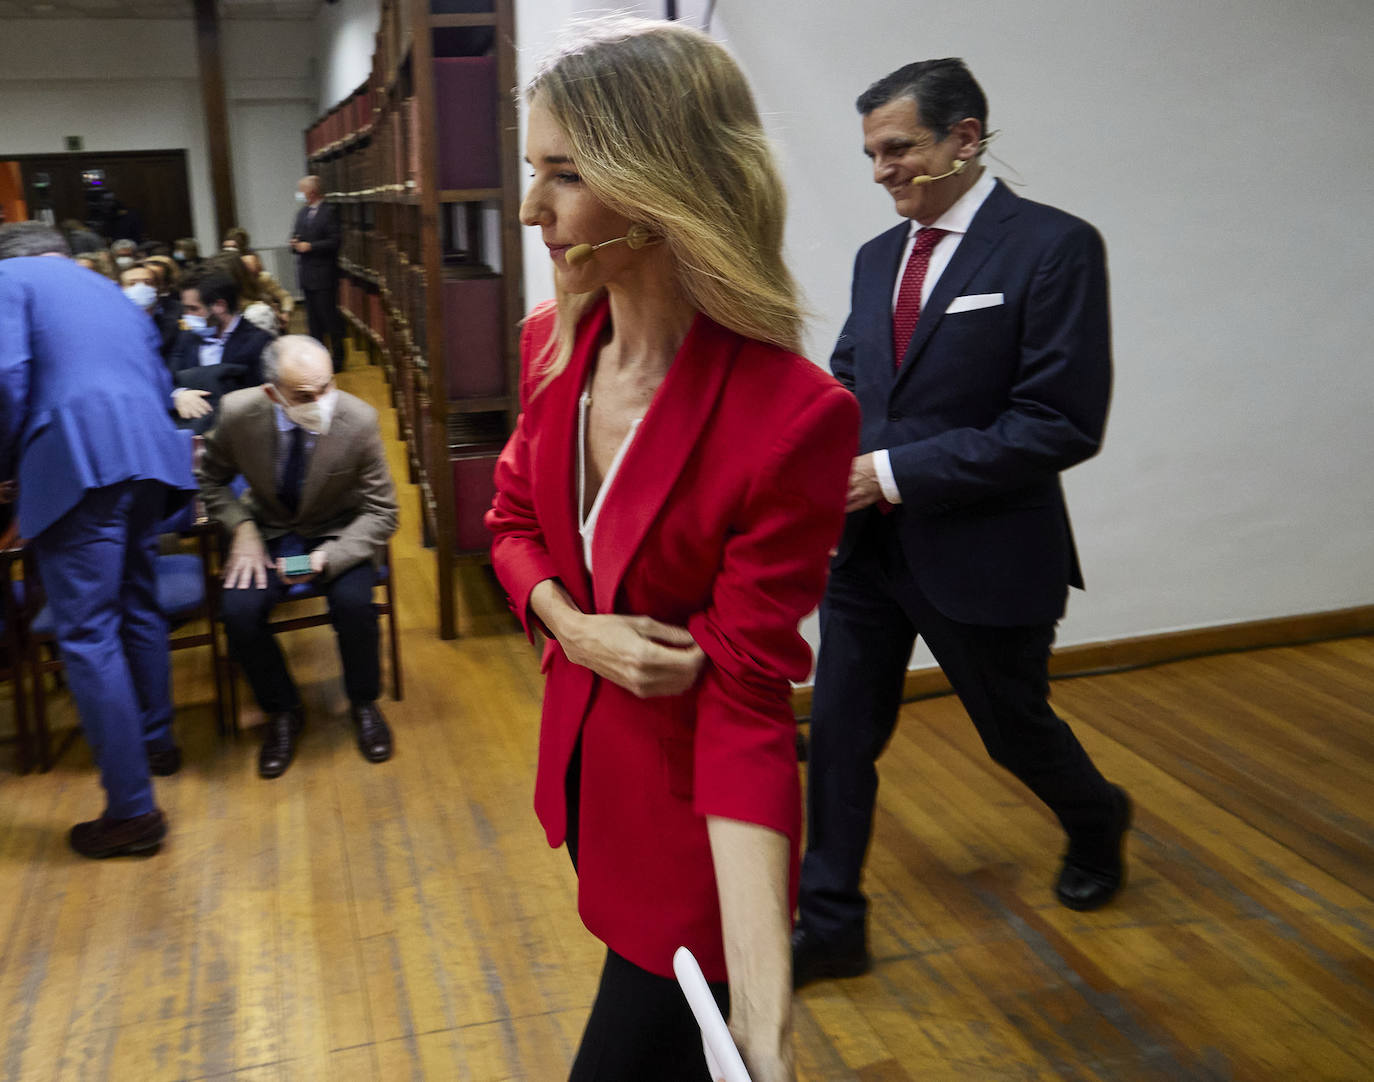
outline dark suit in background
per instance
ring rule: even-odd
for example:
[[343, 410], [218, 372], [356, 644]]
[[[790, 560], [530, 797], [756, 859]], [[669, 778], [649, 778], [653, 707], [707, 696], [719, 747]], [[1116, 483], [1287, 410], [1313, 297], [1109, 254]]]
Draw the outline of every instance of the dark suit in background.
[[912, 223], [907, 221], [862, 246], [855, 263], [851, 311], [832, 357], [833, 374], [856, 393], [862, 409], [861, 455], [886, 448], [901, 502], [889, 508], [873, 505], [850, 514], [821, 610], [822, 637], [815, 684], [809, 790], [810, 831], [801, 884], [801, 925], [825, 942], [854, 945], [863, 941], [867, 904], [859, 883], [870, 835], [877, 787], [875, 762], [893, 732], [914, 637], [923, 637], [974, 722], [990, 756], [1021, 779], [1056, 814], [1069, 837], [1070, 851], [1109, 859], [1124, 812], [1118, 796], [1048, 704], [1048, 657], [1069, 586], [1083, 585], [1058, 475], [1098, 451], [1107, 412], [1111, 370], [1106, 269], [1102, 241], [1091, 226], [1060, 211], [1019, 198], [997, 181], [932, 288], [898, 368], [894, 359], [893, 300]]
[[171, 503], [180, 504], [193, 489], [189, 445], [167, 419], [169, 383], [152, 322], [111, 282], [64, 258], [40, 256], [0, 260], [0, 478], [17, 477], [19, 526], [32, 545], [53, 618], [68, 680], [107, 795], [106, 818], [129, 819], [153, 812], [155, 806], [146, 753], [173, 747], [167, 626], [157, 602], [153, 571], [158, 524]]
[[194, 434], [202, 434], [212, 428], [217, 418], [220, 399], [232, 391], [260, 385], [263, 381], [262, 354], [274, 339], [271, 334], [241, 318], [227, 337], [220, 364], [200, 365], [199, 354], [203, 340], [193, 331], [181, 331], [166, 362], [176, 386], [210, 391], [208, 400], [214, 411], [202, 417], [185, 419], [173, 416], [178, 427], [190, 429]]
[[340, 225], [335, 207], [325, 201], [300, 208], [291, 231], [293, 238], [308, 242], [311, 249], [298, 254], [298, 282], [304, 297], [309, 335], [329, 346], [336, 371], [342, 370], [344, 359], [343, 326], [337, 302], [338, 256], [340, 241]]

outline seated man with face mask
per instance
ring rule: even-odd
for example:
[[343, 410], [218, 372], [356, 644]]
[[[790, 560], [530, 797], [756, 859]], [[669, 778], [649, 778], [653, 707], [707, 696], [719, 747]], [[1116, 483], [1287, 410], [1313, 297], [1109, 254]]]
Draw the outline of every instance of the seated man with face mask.
[[[207, 434], [197, 476], [208, 513], [232, 536], [220, 604], [231, 653], [243, 669], [266, 720], [258, 771], [265, 779], [280, 776], [290, 764], [303, 723], [300, 697], [267, 621], [270, 611], [294, 583], [313, 581], [327, 601], [337, 639], [360, 752], [373, 763], [391, 756], [392, 737], [376, 702], [380, 688], [379, 630], [372, 595], [378, 561], [397, 526], [396, 496], [379, 432], [377, 411], [362, 401], [334, 387], [331, 356], [319, 342], [306, 336], [286, 336], [273, 342], [264, 358], [266, 385], [232, 392], [222, 399], [219, 424]], [[309, 556], [309, 572], [287, 576], [285, 558]], [[240, 473], [249, 487], [239, 499], [228, 485]]]
[[226, 273], [212, 270], [187, 274], [181, 285], [183, 331], [173, 346], [167, 360], [175, 386], [172, 397], [173, 414], [179, 426], [202, 434], [213, 425], [220, 398], [231, 391], [259, 385], [262, 381], [262, 355], [273, 336], [243, 319], [238, 309], [239, 291]]

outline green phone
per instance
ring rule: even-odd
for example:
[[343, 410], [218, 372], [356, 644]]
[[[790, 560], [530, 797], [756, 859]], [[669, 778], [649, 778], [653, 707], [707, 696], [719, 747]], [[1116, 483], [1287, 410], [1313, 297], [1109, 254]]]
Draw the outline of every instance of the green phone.
[[302, 555], [288, 556], [283, 559], [282, 572], [284, 576], [291, 577], [311, 574], [313, 570], [310, 553]]

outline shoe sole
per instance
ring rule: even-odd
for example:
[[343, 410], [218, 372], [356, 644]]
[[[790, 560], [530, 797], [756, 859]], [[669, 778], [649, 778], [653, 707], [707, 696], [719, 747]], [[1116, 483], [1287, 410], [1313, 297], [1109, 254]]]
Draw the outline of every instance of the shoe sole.
[[92, 853], [84, 853], [78, 850], [74, 850], [80, 855], [92, 859], [106, 859], [122, 856], [150, 856], [158, 852], [166, 835], [165, 831], [155, 839], [132, 842], [103, 851]]

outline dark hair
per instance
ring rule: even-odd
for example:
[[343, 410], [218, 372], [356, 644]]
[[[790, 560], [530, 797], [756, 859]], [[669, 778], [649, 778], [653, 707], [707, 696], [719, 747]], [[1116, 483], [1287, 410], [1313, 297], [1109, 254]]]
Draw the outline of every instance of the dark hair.
[[68, 243], [60, 231], [41, 222], [27, 221], [13, 223], [0, 226], [0, 259], [57, 254], [66, 256], [70, 254]]
[[233, 226], [225, 232], [222, 244], [226, 245], [232, 240], [240, 251], [245, 250], [249, 247], [249, 235], [246, 229], [239, 226]]
[[856, 108], [864, 116], [899, 98], [909, 98], [916, 103], [920, 120], [940, 139], [945, 138], [958, 121], [971, 117], [979, 120], [983, 136], [987, 135], [987, 102], [985, 94], [961, 58], [946, 58], [911, 63], [900, 68], [874, 83], [857, 98]]
[[181, 281], [180, 286], [181, 291], [195, 290], [199, 293], [201, 305], [208, 308], [217, 301], [224, 301], [231, 313], [237, 311], [239, 295], [237, 287], [229, 275], [222, 270], [213, 268], [202, 271], [189, 272]]

